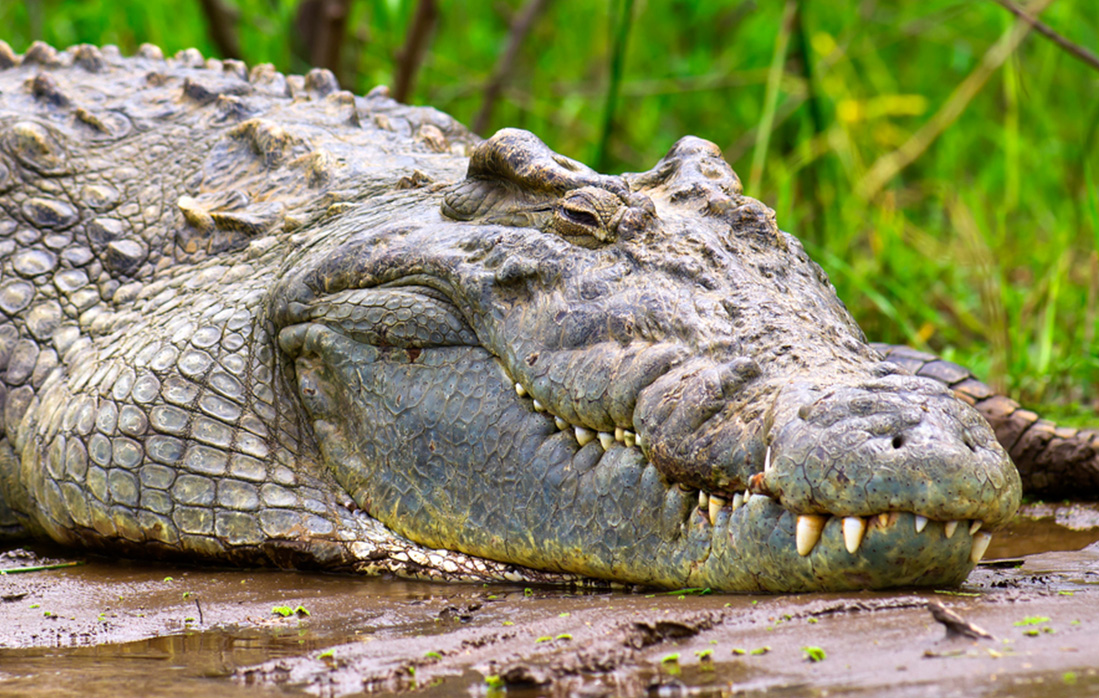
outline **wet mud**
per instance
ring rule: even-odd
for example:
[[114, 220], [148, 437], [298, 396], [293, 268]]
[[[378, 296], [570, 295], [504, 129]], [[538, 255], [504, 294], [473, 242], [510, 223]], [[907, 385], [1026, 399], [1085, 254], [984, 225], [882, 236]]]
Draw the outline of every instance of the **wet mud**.
[[[5, 551], [0, 557], [0, 631], [0, 696], [335, 696], [407, 692], [420, 696], [723, 695], [1026, 696], [1099, 694], [1099, 514], [1097, 505], [1065, 506], [1034, 505], [1006, 532], [998, 534], [987, 558], [961, 589], [775, 596], [636, 592], [577, 593], [558, 588], [438, 584], [275, 571], [196, 568], [77, 556], [68, 551], [37, 547]], [[951, 633], [928, 610], [936, 602], [992, 638]]]

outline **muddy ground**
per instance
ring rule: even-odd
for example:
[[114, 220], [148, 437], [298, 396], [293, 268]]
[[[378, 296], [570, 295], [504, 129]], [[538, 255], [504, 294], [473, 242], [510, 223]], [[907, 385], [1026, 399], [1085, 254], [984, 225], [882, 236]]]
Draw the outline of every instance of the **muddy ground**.
[[[1069, 507], [1031, 507], [1007, 535], [999, 535], [987, 557], [1004, 560], [981, 565], [961, 589], [765, 596], [607, 592], [578, 594], [559, 589], [435, 584], [272, 571], [205, 569], [84, 557], [46, 548], [9, 550], [0, 557], [0, 569], [81, 562], [75, 566], [0, 575], [0, 696], [226, 696], [345, 695], [410, 691], [423, 696], [693, 695], [1042, 696], [1099, 695], [1099, 507], [1077, 505]], [[951, 636], [927, 609], [935, 601], [993, 637]]]

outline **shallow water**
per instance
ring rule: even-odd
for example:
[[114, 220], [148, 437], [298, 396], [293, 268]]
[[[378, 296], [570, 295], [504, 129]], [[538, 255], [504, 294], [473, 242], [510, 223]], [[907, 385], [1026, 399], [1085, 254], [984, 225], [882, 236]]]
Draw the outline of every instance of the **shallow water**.
[[[977, 681], [946, 682], [941, 671], [967, 659], [910, 661], [905, 653], [913, 634], [934, 649], [943, 631], [922, 608], [932, 592], [817, 594], [786, 596], [686, 596], [617, 593], [575, 594], [559, 589], [525, 590], [509, 586], [449, 585], [305, 573], [192, 568], [90, 557], [79, 566], [0, 577], [0, 696], [203, 696], [332, 695], [417, 688], [424, 695], [504, 695], [487, 684], [484, 677], [518, 662], [533, 672], [558, 672], [550, 688], [508, 686], [507, 695], [567, 695], [575, 690], [620, 695], [717, 695], [757, 693], [800, 694], [810, 688], [855, 696], [863, 692], [915, 695], [932, 685], [940, 693], [995, 687], [997, 695], [1036, 695], [1053, 682], [1061, 693], [1085, 695], [1099, 690], [1094, 660], [1052, 647], [1049, 637], [1071, 644], [1099, 633], [1099, 545], [1081, 550], [1099, 540], [1099, 506], [1031, 508], [1038, 519], [1020, 518], [1009, 530], [997, 534], [987, 558], [1022, 558], [1026, 563], [981, 566], [960, 593], [939, 596], [1001, 625], [997, 638], [1019, 644], [965, 647], [975, 667], [1000, 658], [999, 668]], [[849, 649], [847, 673], [805, 672], [803, 646], [819, 643], [841, 657]], [[1051, 630], [1034, 639], [1014, 617], [1030, 617], [1029, 605]], [[70, 552], [35, 548], [40, 556], [75, 560]], [[774, 646], [766, 655], [734, 655], [737, 645], [746, 650]], [[275, 605], [308, 611], [284, 617], [271, 612]], [[639, 631], [637, 623], [672, 623], [660, 631]], [[680, 653], [678, 674], [661, 660]], [[1028, 658], [1013, 665], [995, 652]], [[21, 561], [0, 558], [0, 567], [16, 567]], [[900, 681], [881, 677], [885, 669], [899, 674]], [[826, 661], [818, 666], [838, 671], [840, 665]], [[864, 660], [879, 670], [859, 672]]]

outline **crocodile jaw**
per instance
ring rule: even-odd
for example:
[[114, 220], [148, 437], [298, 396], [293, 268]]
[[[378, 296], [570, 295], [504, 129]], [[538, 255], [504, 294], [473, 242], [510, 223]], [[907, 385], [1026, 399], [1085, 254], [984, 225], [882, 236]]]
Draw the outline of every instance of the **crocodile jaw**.
[[[432, 348], [410, 357], [406, 351], [364, 346], [321, 324], [284, 329], [284, 348], [294, 357], [299, 390], [329, 469], [363, 509], [396, 532], [430, 548], [446, 549], [537, 569], [621, 582], [668, 587], [703, 586], [730, 591], [798, 591], [956, 584], [964, 580], [987, 546], [987, 532], [973, 527], [979, 521], [930, 520], [909, 510], [842, 516], [799, 513], [766, 494], [758, 477], [754, 493], [707, 493], [667, 478], [645, 455], [651, 447], [643, 434], [597, 432], [554, 416], [508, 373], [502, 363], [480, 347]], [[761, 475], [779, 472], [786, 466], [761, 464]]]

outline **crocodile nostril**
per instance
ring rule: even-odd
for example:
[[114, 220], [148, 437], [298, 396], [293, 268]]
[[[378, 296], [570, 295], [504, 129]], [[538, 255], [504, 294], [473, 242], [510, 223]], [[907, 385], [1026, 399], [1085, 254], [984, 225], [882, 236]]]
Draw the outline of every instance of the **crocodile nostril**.
[[903, 435], [896, 435], [892, 440], [892, 445], [894, 449], [899, 449], [905, 444], [905, 440]]

